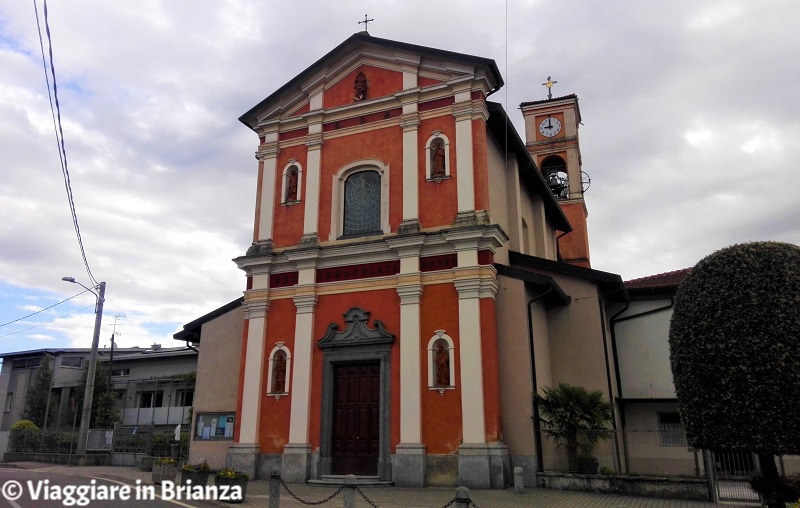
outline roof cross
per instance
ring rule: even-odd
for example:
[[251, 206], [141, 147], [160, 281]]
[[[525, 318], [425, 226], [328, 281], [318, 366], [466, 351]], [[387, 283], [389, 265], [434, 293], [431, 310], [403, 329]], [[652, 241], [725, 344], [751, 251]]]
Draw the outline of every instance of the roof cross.
[[359, 21], [358, 24], [365, 24], [365, 31], [368, 31], [368, 23], [374, 21], [374, 19], [368, 19], [368, 15], [366, 13], [363, 21]]
[[552, 95], [551, 90], [554, 84], [558, 83], [557, 81], [553, 81], [551, 80], [551, 76], [548, 76], [546, 82], [541, 84], [547, 87], [548, 91], [548, 100], [552, 100]]

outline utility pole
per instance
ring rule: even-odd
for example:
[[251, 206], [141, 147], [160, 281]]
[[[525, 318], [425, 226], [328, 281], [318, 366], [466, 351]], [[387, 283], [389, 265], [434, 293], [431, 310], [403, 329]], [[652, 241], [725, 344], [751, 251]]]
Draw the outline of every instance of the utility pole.
[[[96, 311], [93, 339], [91, 349], [83, 402], [83, 406], [76, 453], [78, 455], [85, 455], [87, 444], [89, 427], [93, 401], [95, 376], [98, 353], [98, 348], [106, 283], [101, 281], [98, 286], [99, 290], [96, 294], [97, 298]], [[76, 283], [91, 291], [90, 289], [75, 280], [71, 277], [63, 277], [62, 280], [69, 282]]]

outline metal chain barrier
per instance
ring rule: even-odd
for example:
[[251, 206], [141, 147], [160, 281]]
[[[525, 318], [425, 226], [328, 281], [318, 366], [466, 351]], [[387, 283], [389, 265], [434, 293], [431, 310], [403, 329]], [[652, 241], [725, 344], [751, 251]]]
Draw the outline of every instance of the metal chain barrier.
[[343, 485], [331, 495], [326, 498], [319, 501], [306, 501], [300, 498], [290, 490], [287, 484], [280, 478], [280, 482], [286, 491], [296, 500], [301, 503], [305, 505], [320, 505], [325, 503], [331, 500], [337, 496], [346, 487]]
[[361, 490], [357, 485], [351, 485], [361, 496], [369, 505], [375, 508], [378, 508], [378, 505], [376, 504], [368, 498], [367, 497]]

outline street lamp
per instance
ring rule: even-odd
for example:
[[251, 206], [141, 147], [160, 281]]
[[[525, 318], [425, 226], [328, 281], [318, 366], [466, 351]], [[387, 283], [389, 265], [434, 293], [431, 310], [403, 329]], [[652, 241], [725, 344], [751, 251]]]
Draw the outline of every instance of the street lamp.
[[[89, 425], [91, 414], [94, 390], [94, 383], [98, 352], [98, 347], [106, 282], [101, 282], [93, 288], [90, 288], [77, 281], [72, 277], [62, 277], [63, 281], [77, 284], [96, 295], [97, 301], [95, 315], [96, 313], [93, 337], [84, 395], [81, 421], [76, 452], [79, 455], [85, 455], [88, 437]], [[97, 293], [92, 289], [98, 289]]]

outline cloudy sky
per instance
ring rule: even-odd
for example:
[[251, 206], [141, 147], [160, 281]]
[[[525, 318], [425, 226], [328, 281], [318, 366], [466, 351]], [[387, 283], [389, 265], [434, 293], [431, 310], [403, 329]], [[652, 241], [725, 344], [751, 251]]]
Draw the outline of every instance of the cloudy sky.
[[[546, 98], [546, 76], [557, 80], [555, 95], [575, 93], [580, 97], [583, 169], [593, 178], [587, 199], [593, 267], [629, 279], [687, 267], [714, 250], [740, 241], [773, 240], [800, 243], [800, 178], [797, 167], [800, 156], [800, 38], [797, 34], [800, 6], [796, 0], [640, 1], [551, 0], [466, 2], [379, 1], [155, 0], [132, 2], [93, 0], [50, 1], [48, 12], [71, 185], [88, 262], [96, 279], [108, 282], [100, 346], [108, 344], [116, 316], [120, 345], [171, 344], [171, 335], [185, 323], [241, 295], [245, 278], [230, 259], [243, 254], [251, 241], [257, 167], [255, 135], [236, 118], [363, 26], [355, 23], [369, 12], [371, 35], [496, 59], [507, 85], [491, 98], [504, 104], [521, 132], [520, 102]], [[33, 2], [0, 3], [0, 325], [0, 340], [0, 352], [49, 347], [88, 347], [92, 336], [94, 297], [88, 292], [31, 317], [25, 316], [80, 293], [81, 287], [60, 280], [69, 274], [89, 286], [71, 219], [54, 134]], [[44, 32], [42, 0], [37, 1]]]

